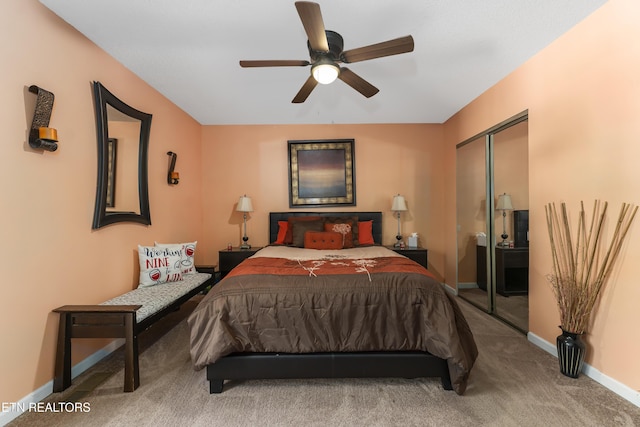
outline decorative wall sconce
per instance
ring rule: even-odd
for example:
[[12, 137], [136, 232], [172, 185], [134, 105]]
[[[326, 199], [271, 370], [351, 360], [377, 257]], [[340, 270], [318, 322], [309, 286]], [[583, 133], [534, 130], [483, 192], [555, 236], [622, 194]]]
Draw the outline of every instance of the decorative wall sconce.
[[171, 151], [167, 152], [167, 155], [171, 156], [170, 157], [170, 162], [168, 171], [167, 180], [169, 185], [177, 185], [179, 182], [179, 173], [174, 171], [176, 161], [177, 157], [177, 154]]
[[56, 129], [48, 127], [54, 101], [54, 94], [35, 85], [31, 85], [28, 91], [37, 95], [34, 115], [29, 135], [29, 144], [32, 149], [42, 149], [48, 151], [56, 151], [58, 147], [57, 143], [58, 139]]

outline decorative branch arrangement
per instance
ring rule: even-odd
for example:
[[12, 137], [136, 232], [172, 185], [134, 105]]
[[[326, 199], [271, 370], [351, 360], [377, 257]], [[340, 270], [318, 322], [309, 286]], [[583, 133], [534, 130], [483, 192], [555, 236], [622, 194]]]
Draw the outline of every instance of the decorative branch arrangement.
[[637, 211], [638, 207], [623, 203], [610, 244], [604, 257], [601, 250], [603, 225], [607, 210], [608, 203], [595, 200], [591, 220], [587, 230], [587, 219], [582, 201], [578, 221], [578, 225], [574, 243], [565, 203], [561, 203], [561, 213], [557, 212], [555, 204], [548, 204], [545, 208], [553, 261], [553, 274], [549, 276], [556, 298], [561, 317], [561, 328], [565, 331], [581, 335], [588, 329], [591, 313], [611, 273], [625, 238]]

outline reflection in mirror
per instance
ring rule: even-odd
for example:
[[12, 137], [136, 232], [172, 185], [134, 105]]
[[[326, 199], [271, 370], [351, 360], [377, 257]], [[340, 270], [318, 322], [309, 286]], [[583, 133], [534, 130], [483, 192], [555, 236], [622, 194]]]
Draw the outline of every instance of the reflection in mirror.
[[117, 166], [116, 168], [117, 152], [117, 139], [113, 138], [108, 138], [107, 141], [108, 146], [107, 149], [108, 153], [107, 162], [108, 168], [107, 185], [106, 208], [115, 208], [115, 200], [116, 182], [115, 184]]
[[[528, 163], [528, 122], [526, 120], [500, 130], [493, 135], [494, 177], [494, 191], [496, 201], [499, 194], [508, 193], [511, 197], [513, 210], [507, 211], [505, 218], [507, 239], [509, 243], [506, 248], [496, 245], [495, 252], [496, 283], [495, 310], [496, 316], [506, 321], [525, 333], [529, 330], [528, 313], [528, 286], [529, 264], [528, 219], [529, 200]], [[502, 211], [497, 210], [494, 215], [495, 220], [494, 227], [497, 242], [502, 241], [503, 225]]]
[[[457, 271], [459, 296], [486, 312], [499, 318], [524, 333], [528, 332], [528, 277], [529, 273], [528, 246], [528, 114], [524, 112], [491, 128], [479, 135], [457, 145], [456, 158], [457, 253], [458, 257]], [[513, 209], [501, 211], [497, 203], [500, 194], [510, 194]], [[503, 234], [507, 235], [507, 244], [502, 246]]]
[[93, 86], [96, 116], [96, 124], [98, 148], [98, 173], [95, 208], [92, 228], [96, 229], [117, 222], [135, 222], [149, 225], [151, 223], [148, 198], [147, 157], [151, 120], [151, 115], [137, 110], [126, 104], [112, 94], [100, 82], [94, 82]]
[[484, 135], [458, 146], [456, 152], [457, 247], [458, 253], [458, 293], [463, 298], [487, 312], [491, 312], [490, 290], [491, 278], [487, 274], [487, 263], [490, 259], [487, 255], [487, 247], [491, 245], [491, 237], [488, 229], [486, 200], [487, 200], [486, 139]]
[[108, 133], [107, 184], [107, 213], [118, 212], [132, 212], [140, 215], [138, 183], [138, 152], [141, 127], [141, 120], [126, 115], [107, 104]]

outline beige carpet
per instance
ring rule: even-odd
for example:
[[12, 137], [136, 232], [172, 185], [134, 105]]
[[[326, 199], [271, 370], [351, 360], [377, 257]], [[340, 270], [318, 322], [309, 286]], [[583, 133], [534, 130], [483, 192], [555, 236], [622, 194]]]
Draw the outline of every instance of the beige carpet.
[[[496, 316], [510, 323], [524, 333], [529, 332], [528, 321], [528, 295], [514, 295], [506, 297], [498, 294], [496, 296]], [[471, 288], [469, 289], [463, 289], [459, 290], [459, 296], [463, 299], [482, 309], [486, 312], [488, 304], [487, 297], [487, 292], [478, 288]]]
[[[12, 422], [11, 426], [283, 426], [629, 426], [640, 425], [640, 409], [583, 375], [577, 379], [566, 378], [559, 373], [556, 359], [528, 342], [522, 334], [459, 299], [476, 339], [480, 354], [472, 373], [466, 394], [462, 396], [443, 390], [438, 379], [416, 379], [261, 380], [226, 383], [223, 394], [209, 395], [204, 371], [193, 371], [188, 352], [188, 329], [183, 319], [193, 306], [192, 302], [143, 335], [140, 363], [142, 384], [134, 393], [123, 393], [122, 355], [117, 352], [78, 377], [67, 391], [51, 395], [46, 401], [69, 401], [75, 398], [90, 405], [89, 413], [26, 413]], [[173, 325], [177, 325], [155, 342], [158, 336]]]

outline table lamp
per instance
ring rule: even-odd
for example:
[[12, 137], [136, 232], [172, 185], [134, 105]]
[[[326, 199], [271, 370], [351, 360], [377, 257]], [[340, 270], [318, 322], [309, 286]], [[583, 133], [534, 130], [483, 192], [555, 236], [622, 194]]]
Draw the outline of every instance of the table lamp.
[[252, 247], [247, 243], [248, 239], [246, 226], [247, 216], [247, 212], [252, 212], [253, 210], [251, 198], [246, 196], [246, 195], [241, 196], [237, 205], [236, 211], [243, 212], [244, 226], [244, 234], [242, 238], [243, 242], [240, 247], [240, 249], [249, 249]]
[[502, 239], [501, 246], [504, 247], [508, 247], [508, 243], [506, 241], [508, 235], [506, 231], [506, 212], [513, 210], [513, 204], [512, 206], [511, 196], [505, 193], [499, 196], [496, 206], [496, 210], [502, 211], [503, 223], [503, 232], [501, 236], [503, 240]]
[[394, 247], [401, 247], [402, 236], [401, 234], [400, 213], [407, 210], [406, 203], [404, 197], [399, 194], [394, 196], [391, 210], [396, 213], [398, 224], [397, 234], [396, 237], [397, 241], [394, 245]]

